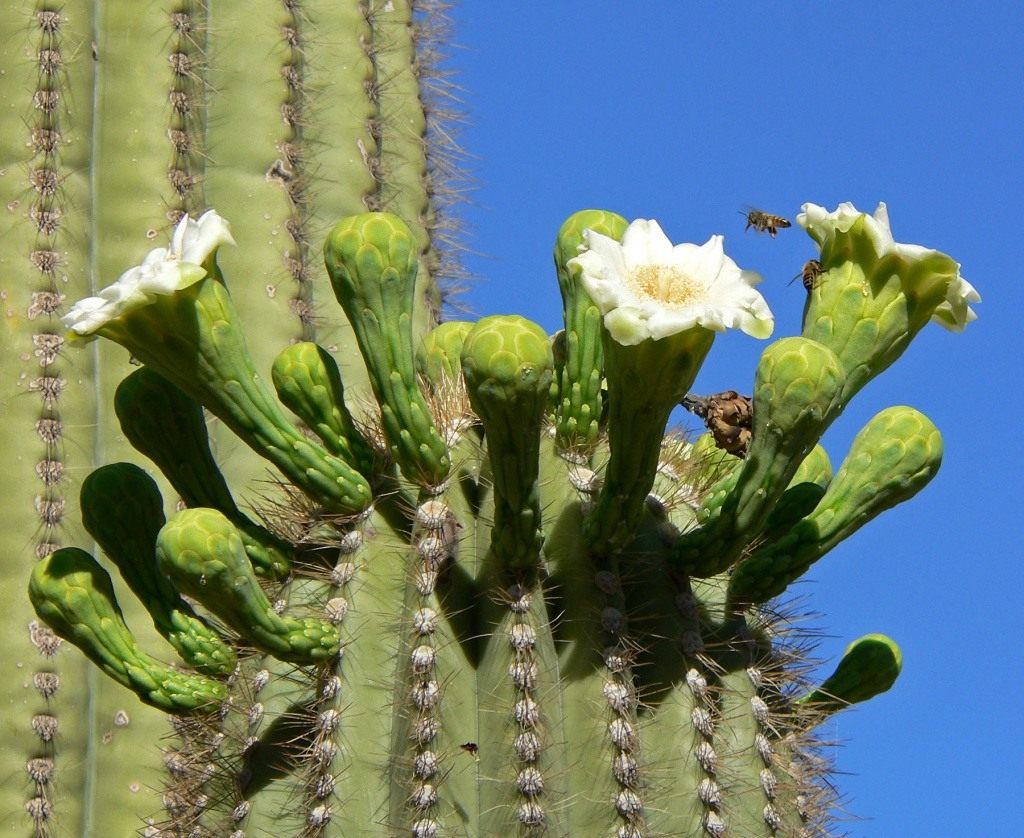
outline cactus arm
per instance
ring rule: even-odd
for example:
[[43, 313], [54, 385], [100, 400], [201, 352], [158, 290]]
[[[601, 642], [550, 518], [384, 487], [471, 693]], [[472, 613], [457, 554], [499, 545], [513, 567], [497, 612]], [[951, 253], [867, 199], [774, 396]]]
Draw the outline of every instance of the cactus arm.
[[437, 281], [443, 262], [434, 239], [443, 220], [440, 216], [439, 185], [431, 176], [427, 137], [430, 122], [437, 119], [424, 104], [423, 80], [416, 52], [417, 29], [423, 22], [414, 20], [417, 10], [428, 10], [437, 17], [443, 14], [442, 7], [411, 0], [400, 0], [385, 6], [371, 6], [367, 18], [370, 27], [374, 74], [369, 90], [376, 109], [370, 128], [376, 142], [377, 190], [365, 201], [369, 210], [390, 212], [405, 220], [412, 230], [421, 268], [416, 284], [413, 330], [418, 336], [434, 325], [440, 312], [440, 290]]
[[743, 823], [754, 835], [799, 834], [806, 824], [801, 809], [799, 791], [804, 767], [801, 761], [800, 743], [803, 737], [792, 724], [792, 711], [779, 705], [770, 685], [784, 676], [776, 663], [755, 654], [747, 659], [748, 666], [738, 668], [724, 675], [718, 682], [718, 716], [724, 723], [717, 726], [717, 778], [720, 783], [721, 805], [717, 810], [726, 826]]
[[481, 319], [466, 336], [460, 357], [469, 398], [483, 425], [492, 480], [493, 518], [490, 547], [481, 573], [494, 607], [484, 610], [484, 624], [492, 627], [477, 679], [484, 722], [480, 729], [482, 776], [496, 779], [481, 788], [480, 801], [484, 834], [492, 833], [511, 820], [528, 827], [563, 831], [560, 812], [545, 801], [557, 792], [564, 768], [558, 761], [558, 750], [546, 748], [544, 741], [562, 729], [562, 707], [555, 689], [556, 658], [542, 585], [541, 547], [543, 542], [538, 481], [541, 422], [549, 399], [553, 362], [549, 341], [542, 328], [520, 317], [496, 316]]
[[[614, 573], [597, 571], [580, 533], [584, 523], [583, 503], [591, 500], [564, 477], [569, 467], [550, 439], [542, 447], [542, 469], [544, 474], [558, 477], [542, 484], [543, 509], [551, 510], [546, 519], [544, 553], [553, 572], [548, 589], [558, 593], [576, 591], [579, 595], [559, 595], [556, 601], [559, 618], [556, 635], [561, 688], [562, 740], [567, 753], [560, 758], [569, 765], [563, 782], [565, 799], [573, 802], [568, 814], [571, 833], [603, 835], [614, 834], [616, 794], [621, 790], [612, 771], [612, 761], [619, 752], [631, 752], [639, 742], [636, 718], [628, 705], [621, 714], [611, 709], [603, 692], [606, 684], [623, 674], [608, 670], [606, 654], [620, 648], [605, 618], [616, 603], [621, 607], [622, 592]], [[572, 752], [589, 755], [586, 759], [571, 760]]]
[[[99, 107], [116, 72], [97, 73], [110, 59], [112, 28], [101, 24], [96, 5], [75, 0], [69, 3], [20, 3], [6, 10], [1, 26], [3, 49], [0, 89], [10, 108], [4, 127], [0, 185], [5, 205], [14, 207], [0, 229], [4, 255], [3, 382], [4, 450], [17, 451], [22, 476], [10, 483], [4, 514], [4, 553], [21, 571], [11, 589], [22, 589], [33, 561], [64, 544], [88, 540], [77, 521], [74, 483], [65, 477], [43, 484], [35, 469], [46, 464], [45, 473], [82, 474], [105, 457], [119, 458], [101, 408], [105, 394], [96, 375], [105, 352], [51, 355], [64, 341], [58, 318], [68, 303], [94, 290], [94, 266], [103, 256], [92, 227], [97, 198], [97, 179], [93, 153], [104, 136], [94, 122], [94, 103]], [[3, 757], [4, 776], [23, 778], [29, 759], [48, 759], [54, 767], [41, 782], [4, 784], [3, 818], [36, 836], [62, 830], [117, 834], [128, 820], [159, 809], [153, 778], [135, 762], [135, 754], [150, 751], [167, 729], [163, 714], [139, 705], [133, 696], [96, 672], [69, 644], [49, 660], [42, 659], [26, 628], [36, 620], [23, 597], [3, 635], [24, 645], [10, 654], [61, 687], [47, 699], [23, 689], [21, 676], [7, 681], [17, 692], [9, 724], [17, 731]], [[148, 19], [132, 47], [161, 62], [168, 35]], [[140, 88], [135, 75], [124, 107], [136, 107], [154, 91], [161, 114], [166, 104], [167, 88]], [[120, 151], [138, 137], [106, 107]], [[137, 222], [126, 236], [142, 243], [153, 204], [132, 213]], [[42, 740], [31, 721], [42, 713], [59, 721], [53, 738]], [[154, 175], [158, 185], [166, 182], [166, 157]], [[140, 130], [161, 133], [163, 116]], [[107, 245], [124, 238], [121, 231], [112, 230]], [[166, 63], [151, 71], [154, 79], [166, 72]], [[142, 609], [127, 602], [129, 619]], [[144, 154], [137, 160], [140, 173], [149, 163]], [[13, 487], [25, 486], [20, 501]], [[122, 357], [114, 368], [125, 369]]]

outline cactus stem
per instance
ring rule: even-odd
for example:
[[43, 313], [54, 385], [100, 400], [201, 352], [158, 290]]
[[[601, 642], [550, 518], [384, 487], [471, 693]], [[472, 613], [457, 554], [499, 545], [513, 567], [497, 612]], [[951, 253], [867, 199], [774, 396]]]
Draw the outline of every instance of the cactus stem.
[[[14, 289], [18, 297], [6, 300], [5, 306], [27, 312], [28, 329], [15, 337], [17, 348], [32, 364], [18, 367], [37, 406], [21, 414], [33, 424], [32, 433], [35, 475], [42, 485], [31, 495], [36, 519], [34, 554], [40, 561], [60, 546], [65, 504], [64, 419], [60, 398], [65, 386], [62, 332], [55, 320], [63, 301], [59, 281], [64, 266], [61, 251], [68, 236], [64, 225], [75, 193], [64, 185], [71, 172], [62, 153], [67, 131], [68, 61], [63, 15], [59, 6], [39, 3], [18, 47], [34, 57], [33, 80], [29, 99], [25, 102], [31, 158], [27, 163], [26, 192], [9, 207], [13, 208], [27, 198], [31, 232], [19, 243], [29, 264], [19, 271], [24, 287]], [[33, 662], [32, 684], [50, 712], [26, 719], [21, 723], [34, 731], [38, 740], [26, 768], [32, 780], [24, 804], [35, 837], [49, 835], [55, 818], [60, 817], [53, 785], [60, 731], [52, 700], [63, 680], [53, 657], [61, 641], [49, 629], [32, 621], [29, 625], [29, 638], [44, 660]], [[53, 723], [36, 721], [53, 718]]]

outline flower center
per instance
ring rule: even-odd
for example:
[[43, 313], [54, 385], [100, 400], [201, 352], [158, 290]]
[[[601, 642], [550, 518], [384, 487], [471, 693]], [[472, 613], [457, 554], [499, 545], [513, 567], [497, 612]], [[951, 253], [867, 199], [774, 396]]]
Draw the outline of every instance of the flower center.
[[638, 266], [633, 269], [627, 281], [629, 286], [637, 295], [674, 308], [684, 308], [704, 299], [706, 288], [674, 266], [651, 264]]

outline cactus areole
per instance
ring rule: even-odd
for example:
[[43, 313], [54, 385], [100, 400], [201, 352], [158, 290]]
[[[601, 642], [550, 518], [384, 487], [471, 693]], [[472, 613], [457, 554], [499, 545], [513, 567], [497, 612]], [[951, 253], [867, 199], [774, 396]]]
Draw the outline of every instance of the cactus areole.
[[666, 429], [670, 413], [688, 392], [718, 333], [730, 328], [767, 342], [775, 325], [755, 274], [727, 256], [721, 235], [700, 244], [672, 244], [655, 222], [587, 208], [551, 232], [565, 327], [554, 336], [517, 315], [438, 323], [444, 278], [458, 277], [450, 205], [462, 191], [449, 111], [453, 89], [436, 61], [446, 36], [445, 0], [261, 0], [242, 3], [36, 1], [0, 17], [0, 98], [10, 109], [0, 136], [2, 201], [1, 446], [5, 451], [3, 656], [0, 683], [0, 829], [32, 838], [256, 838], [260, 836], [561, 836], [599, 838], [828, 836], [836, 799], [814, 730], [828, 716], [890, 688], [902, 665], [897, 644], [877, 632], [853, 641], [829, 678], [809, 681], [806, 645], [785, 615], [785, 592], [828, 551], [880, 512], [916, 494], [937, 471], [943, 448], [937, 429], [911, 406], [888, 407], [867, 423], [835, 470], [819, 440], [854, 395], [896, 360], [929, 321], [960, 331], [979, 297], [946, 254], [894, 241], [886, 212], [806, 205], [796, 219], [816, 245], [801, 334], [768, 341], [750, 383], [734, 382], [743, 428], [712, 416], [716, 433], [690, 439]]

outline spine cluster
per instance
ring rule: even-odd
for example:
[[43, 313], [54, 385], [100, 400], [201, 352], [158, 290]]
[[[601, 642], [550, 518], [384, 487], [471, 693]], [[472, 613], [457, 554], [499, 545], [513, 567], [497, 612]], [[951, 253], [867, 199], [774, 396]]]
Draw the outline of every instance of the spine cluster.
[[[68, 209], [61, 183], [68, 173], [63, 160], [66, 105], [63, 100], [66, 69], [64, 23], [60, 8], [46, 3], [35, 12], [30, 27], [30, 40], [36, 59], [36, 85], [32, 93], [27, 143], [32, 154], [28, 176], [28, 216], [35, 231], [35, 242], [27, 257], [35, 280], [27, 315], [33, 326], [30, 352], [38, 367], [27, 388], [39, 405], [34, 431], [41, 454], [34, 467], [40, 485], [33, 501], [38, 521], [34, 549], [37, 560], [47, 556], [59, 547], [66, 502], [63, 424], [60, 398], [66, 386], [61, 360], [64, 338], [57, 319], [62, 310], [61, 276], [64, 260], [60, 252], [64, 244], [63, 218]], [[51, 819], [55, 816], [56, 798], [53, 785], [60, 734], [59, 718], [50, 711], [33, 714], [29, 723], [37, 741], [35, 752], [25, 763], [29, 792], [24, 804], [35, 836], [49, 835]], [[32, 686], [48, 706], [63, 682], [53, 660], [62, 641], [47, 627], [32, 620], [28, 626], [29, 640], [41, 657], [33, 662]]]
[[205, 165], [204, 131], [206, 122], [206, 12], [204, 3], [184, 0], [177, 3], [169, 15], [171, 33], [168, 60], [172, 75], [166, 99], [170, 107], [167, 137], [170, 144], [171, 161], [167, 171], [167, 180], [171, 188], [167, 217], [171, 225], [176, 224], [183, 214], [201, 212], [205, 207], [203, 184]]

